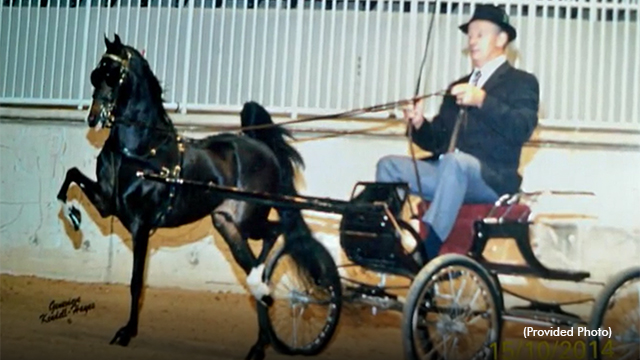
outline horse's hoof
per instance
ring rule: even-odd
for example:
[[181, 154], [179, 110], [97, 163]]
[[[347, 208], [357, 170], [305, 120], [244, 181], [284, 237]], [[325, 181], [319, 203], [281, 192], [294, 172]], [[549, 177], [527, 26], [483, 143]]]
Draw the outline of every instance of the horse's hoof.
[[131, 337], [127, 328], [125, 327], [121, 327], [123, 328], [119, 329], [110, 343], [111, 345], [116, 344], [126, 347], [129, 343], [131, 339]]
[[69, 218], [71, 221], [75, 231], [78, 231], [80, 227], [81, 221], [81, 214], [79, 210], [74, 206], [70, 206], [68, 213]]
[[273, 305], [274, 301], [271, 295], [266, 295], [262, 297], [261, 300], [260, 300], [263, 305], [267, 307], [271, 307]]
[[254, 345], [249, 352], [246, 357], [245, 360], [262, 360], [265, 358], [265, 354], [264, 349]]

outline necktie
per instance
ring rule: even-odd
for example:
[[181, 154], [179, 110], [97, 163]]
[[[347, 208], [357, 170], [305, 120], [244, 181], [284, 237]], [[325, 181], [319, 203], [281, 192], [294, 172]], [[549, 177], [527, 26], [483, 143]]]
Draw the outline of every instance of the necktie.
[[472, 76], [470, 84], [474, 86], [478, 86], [477, 85], [481, 76], [481, 71], [479, 70], [477, 70]]

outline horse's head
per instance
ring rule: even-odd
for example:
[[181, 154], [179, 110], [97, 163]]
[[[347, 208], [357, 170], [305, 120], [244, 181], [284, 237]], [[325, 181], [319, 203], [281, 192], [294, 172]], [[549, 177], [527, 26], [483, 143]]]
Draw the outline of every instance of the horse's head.
[[150, 72], [148, 63], [137, 50], [122, 43], [119, 36], [115, 33], [115, 39], [112, 43], [105, 35], [106, 52], [102, 56], [97, 66], [91, 73], [91, 83], [94, 88], [92, 99], [92, 103], [87, 120], [90, 127], [106, 127], [112, 124], [116, 115], [122, 112], [139, 92], [154, 92], [161, 96], [161, 90], [154, 77], [156, 85], [151, 90], [146, 85], [146, 71]]

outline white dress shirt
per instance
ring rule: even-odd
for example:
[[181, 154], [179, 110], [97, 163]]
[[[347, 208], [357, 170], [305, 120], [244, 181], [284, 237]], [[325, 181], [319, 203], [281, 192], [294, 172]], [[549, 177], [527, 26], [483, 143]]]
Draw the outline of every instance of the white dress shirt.
[[473, 79], [475, 74], [480, 70], [481, 75], [477, 82], [476, 86], [482, 87], [498, 67], [499, 68], [504, 62], [508, 61], [505, 55], [501, 55], [496, 58], [490, 61], [480, 68], [474, 68], [470, 78], [470, 83]]

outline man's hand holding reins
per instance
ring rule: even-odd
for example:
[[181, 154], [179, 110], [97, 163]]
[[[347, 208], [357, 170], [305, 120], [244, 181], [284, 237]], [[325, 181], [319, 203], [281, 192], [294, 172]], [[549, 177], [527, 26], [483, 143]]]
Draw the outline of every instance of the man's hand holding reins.
[[483, 103], [486, 96], [486, 92], [481, 88], [472, 85], [467, 83], [462, 83], [454, 86], [451, 90], [451, 95], [456, 96], [456, 101], [458, 105], [467, 106], [472, 106], [476, 107], [481, 108]]
[[412, 104], [414, 105], [403, 109], [404, 116], [404, 120], [411, 123], [415, 129], [419, 129], [425, 121], [424, 112], [424, 106], [423, 99], [421, 99]]

